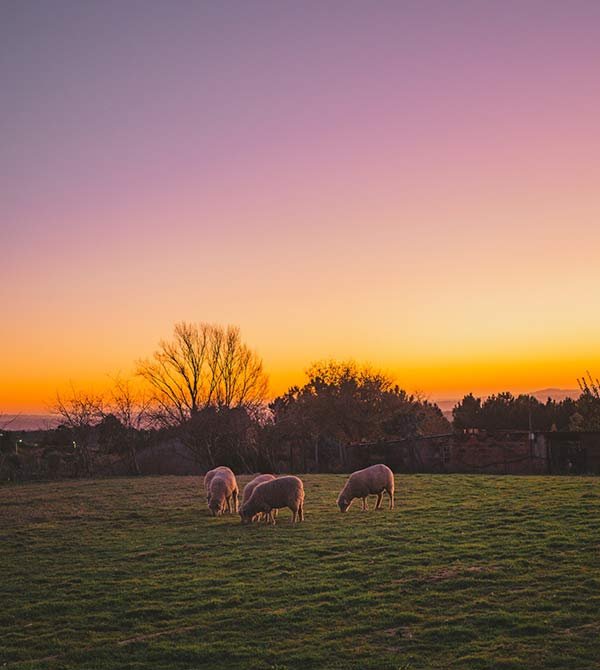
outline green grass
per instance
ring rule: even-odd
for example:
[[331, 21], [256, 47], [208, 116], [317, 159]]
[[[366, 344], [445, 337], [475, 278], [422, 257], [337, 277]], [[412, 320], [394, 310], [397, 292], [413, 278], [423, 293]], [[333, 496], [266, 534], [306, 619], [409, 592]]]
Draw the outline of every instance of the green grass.
[[361, 512], [356, 502], [345, 516], [336, 510], [335, 499], [345, 477], [333, 475], [306, 476], [306, 522], [296, 526], [289, 524], [290, 512], [282, 509], [276, 526], [242, 526], [237, 517], [210, 518], [198, 478], [159, 477], [36, 484], [0, 487], [0, 667], [56, 670], [61, 668], [112, 669], [309, 669], [530, 668], [583, 669], [600, 668], [600, 479], [457, 476], [397, 476], [397, 509]]

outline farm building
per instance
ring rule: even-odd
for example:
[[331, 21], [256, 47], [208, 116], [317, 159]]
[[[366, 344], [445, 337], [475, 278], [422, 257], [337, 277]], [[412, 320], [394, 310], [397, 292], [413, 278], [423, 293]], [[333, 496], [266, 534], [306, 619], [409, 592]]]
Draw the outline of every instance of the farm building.
[[348, 469], [356, 469], [380, 462], [386, 463], [396, 472], [523, 474], [600, 474], [600, 432], [569, 432], [483, 431], [473, 430], [467, 432], [418, 437], [409, 439], [350, 444], [345, 447], [345, 464]]

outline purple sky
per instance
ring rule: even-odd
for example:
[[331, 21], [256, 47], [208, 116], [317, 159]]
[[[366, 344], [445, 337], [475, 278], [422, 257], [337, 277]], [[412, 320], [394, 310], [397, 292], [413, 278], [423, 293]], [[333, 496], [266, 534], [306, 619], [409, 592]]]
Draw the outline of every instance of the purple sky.
[[0, 269], [1, 301], [11, 320], [0, 335], [3, 375], [0, 408], [39, 408], [53, 389], [69, 380], [101, 383], [104, 374], [129, 368], [181, 319], [239, 323], [246, 339], [262, 353], [277, 391], [298, 380], [310, 361], [327, 356], [365, 358], [394, 372], [407, 387], [439, 394], [468, 390], [573, 385], [575, 375], [599, 362], [600, 319], [591, 307], [598, 296], [600, 137], [600, 3], [596, 2], [4, 2], [0, 8], [0, 218], [3, 259]]

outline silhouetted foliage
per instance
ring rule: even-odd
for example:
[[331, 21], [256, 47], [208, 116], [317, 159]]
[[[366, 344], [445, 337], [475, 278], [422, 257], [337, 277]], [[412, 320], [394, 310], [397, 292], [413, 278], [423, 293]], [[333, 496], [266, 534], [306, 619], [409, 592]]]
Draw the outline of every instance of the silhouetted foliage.
[[198, 412], [185, 424], [181, 427], [181, 434], [185, 443], [195, 454], [200, 462], [207, 468], [212, 468], [218, 465], [227, 465], [233, 469], [250, 471], [256, 467], [258, 448], [256, 437], [255, 422], [246, 409], [242, 407], [206, 407]]
[[405, 438], [433, 431], [448, 430], [449, 424], [438, 407], [408, 394], [397, 386], [387, 375], [367, 367], [361, 367], [352, 362], [327, 361], [314, 364], [307, 372], [308, 382], [302, 387], [293, 387], [273, 401], [269, 406], [273, 414], [272, 423], [264, 429], [267, 444], [280, 443], [280, 449], [298, 449], [300, 462], [297, 466], [303, 469], [327, 469], [343, 464], [342, 445], [352, 442], [398, 437]]
[[587, 376], [577, 380], [582, 391], [577, 404], [578, 408], [577, 410], [578, 416], [574, 422], [575, 429], [581, 430], [596, 431], [600, 430], [600, 383], [597, 378], [593, 378], [588, 370]]
[[[105, 397], [73, 389], [67, 395], [57, 395], [55, 410], [62, 422], [57, 429], [44, 432], [37, 453], [19, 454], [9, 431], [0, 432], [0, 477], [16, 478], [35, 471], [36, 476], [90, 476], [97, 472], [141, 473], [137, 454], [150, 444], [158, 448], [164, 459], [177, 455], [202, 470], [225, 464], [238, 471], [325, 471], [345, 468], [345, 446], [351, 443], [405, 440], [409, 449], [416, 449], [419, 436], [447, 434], [452, 427], [437, 405], [401, 389], [387, 374], [352, 362], [327, 361], [314, 363], [307, 371], [306, 384], [291, 387], [265, 407], [267, 380], [260, 358], [241, 341], [238, 328], [182, 323], [175, 325], [173, 341], [162, 341], [152, 359], [138, 363], [138, 376], [146, 381], [151, 394], [127, 380], [116, 379], [113, 388]], [[453, 428], [459, 430], [600, 431], [600, 382], [588, 374], [580, 380], [580, 398], [541, 402], [531, 395], [502, 392], [483, 399], [468, 393], [453, 409]]]
[[482, 411], [480, 398], [475, 398], [472, 393], [463, 397], [452, 410], [454, 427], [458, 429], [479, 428], [483, 427], [482, 422], [483, 420], [481, 414]]
[[250, 411], [255, 410], [264, 402], [267, 390], [267, 377], [263, 369], [262, 359], [242, 341], [239, 329], [232, 326], [224, 327], [204, 323], [196, 324], [181, 322], [175, 326], [172, 340], [159, 342], [159, 347], [151, 359], [142, 360], [138, 364], [138, 373], [149, 385], [153, 392], [153, 400], [155, 404], [155, 418], [165, 425], [182, 425], [202, 410], [210, 407], [225, 408], [243, 407]]
[[71, 387], [70, 392], [66, 394], [57, 393], [55, 404], [53, 408], [54, 413], [58, 415], [63, 426], [68, 429], [77, 463], [77, 471], [79, 475], [90, 476], [94, 475], [95, 465], [94, 443], [96, 438], [94, 427], [102, 420], [104, 403], [104, 399], [99, 395], [92, 392], [87, 392]]
[[130, 380], [117, 377], [110, 393], [109, 406], [110, 415], [117, 421], [118, 425], [113, 422], [115, 436], [112, 438], [117, 447], [114, 451], [122, 454], [126, 454], [129, 459], [131, 473], [136, 474], [141, 474], [138, 462], [138, 453], [148, 442], [148, 430], [152, 423], [152, 410], [150, 398], [142, 389], [136, 388]]
[[549, 398], [544, 404], [533, 396], [522, 394], [515, 397], [509, 391], [487, 397], [484, 401], [468, 393], [453, 409], [453, 424], [455, 429], [461, 430], [474, 428], [489, 430], [530, 430], [547, 431], [556, 430], [565, 431], [581, 429], [573, 426], [577, 425], [582, 426], [584, 422], [583, 416], [578, 413], [583, 411], [587, 417], [590, 413], [584, 406], [583, 395], [577, 400], [567, 398], [559, 402]]

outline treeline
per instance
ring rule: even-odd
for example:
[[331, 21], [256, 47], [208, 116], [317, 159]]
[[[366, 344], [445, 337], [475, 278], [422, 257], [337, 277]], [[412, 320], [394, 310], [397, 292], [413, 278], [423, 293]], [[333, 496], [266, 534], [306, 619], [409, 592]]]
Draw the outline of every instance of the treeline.
[[54, 409], [62, 425], [42, 434], [37, 444], [37, 461], [28, 467], [43, 476], [89, 476], [110, 472], [111, 465], [117, 462], [131, 474], [143, 472], [138, 457], [149, 447], [159, 447], [166, 453], [183, 445], [201, 470], [224, 464], [238, 471], [284, 470], [290, 467], [306, 471], [343, 469], [343, 446], [350, 442], [415, 436], [447, 432], [452, 428], [438, 406], [400, 389], [388, 375], [356, 363], [331, 361], [314, 364], [308, 371], [305, 385], [291, 388], [268, 404], [267, 399], [268, 385], [261, 358], [243, 342], [238, 329], [207, 324], [177, 323], [172, 338], [161, 342], [151, 358], [138, 361], [135, 380], [116, 380], [113, 389], [103, 396], [78, 389], [57, 396]]
[[578, 379], [580, 394], [578, 398], [569, 398], [559, 401], [548, 398], [545, 402], [541, 402], [533, 396], [523, 394], [516, 396], [508, 392], [492, 395], [483, 400], [470, 394], [466, 395], [453, 409], [453, 426], [456, 430], [481, 429], [489, 431], [500, 430], [569, 431], [600, 431], [600, 386], [598, 380], [592, 379], [588, 372], [588, 378]]
[[137, 361], [135, 377], [131, 380], [115, 379], [112, 389], [103, 395], [72, 388], [68, 393], [57, 395], [54, 409], [61, 425], [18, 444], [16, 434], [0, 430], [0, 479], [40, 477], [89, 476], [114, 473], [143, 474], [139, 456], [153, 448], [168, 462], [184, 450], [199, 471], [224, 464], [238, 471], [335, 471], [344, 469], [344, 446], [350, 443], [411, 438], [468, 429], [553, 430], [600, 430], [600, 395], [598, 382], [590, 378], [579, 380], [581, 391], [579, 399], [541, 402], [530, 396], [503, 393], [483, 399], [468, 394], [453, 408], [453, 426], [437, 405], [403, 390], [389, 376], [377, 370], [351, 362], [325, 361], [310, 366], [304, 386], [294, 386], [272, 401], [267, 403], [268, 383], [261, 358], [244, 343], [237, 328], [204, 324], [178, 323], [170, 340], [163, 340], [150, 358]]
[[452, 427], [438, 406], [418, 397], [408, 394], [383, 373], [351, 363], [326, 362], [313, 365], [307, 372], [308, 380], [304, 386], [291, 388], [269, 405], [270, 414], [262, 432], [264, 448], [274, 457], [285, 448], [298, 450], [299, 469], [329, 470], [344, 467], [343, 447], [348, 443], [436, 434], [448, 432]]
[[238, 471], [282, 471], [292, 467], [304, 471], [329, 471], [343, 469], [343, 446], [355, 441], [397, 438], [448, 432], [452, 427], [436, 405], [408, 394], [397, 386], [386, 375], [352, 363], [327, 362], [313, 365], [307, 373], [308, 381], [301, 387], [293, 387], [270, 403], [263, 405], [233, 405], [205, 404], [179, 422], [165, 422], [153, 415], [152, 403], [143, 406], [132, 403], [131, 420], [127, 421], [110, 403], [103, 403], [101, 398], [75, 392], [61, 399], [65, 420], [61, 426], [44, 434], [42, 442], [46, 451], [47, 476], [56, 476], [62, 469], [72, 476], [89, 476], [110, 472], [110, 463], [118, 461], [132, 474], [143, 472], [139, 464], [139, 456], [145, 448], [162, 446], [167, 455], [179, 445], [184, 445], [200, 469], [209, 469], [219, 464], [228, 465]]

